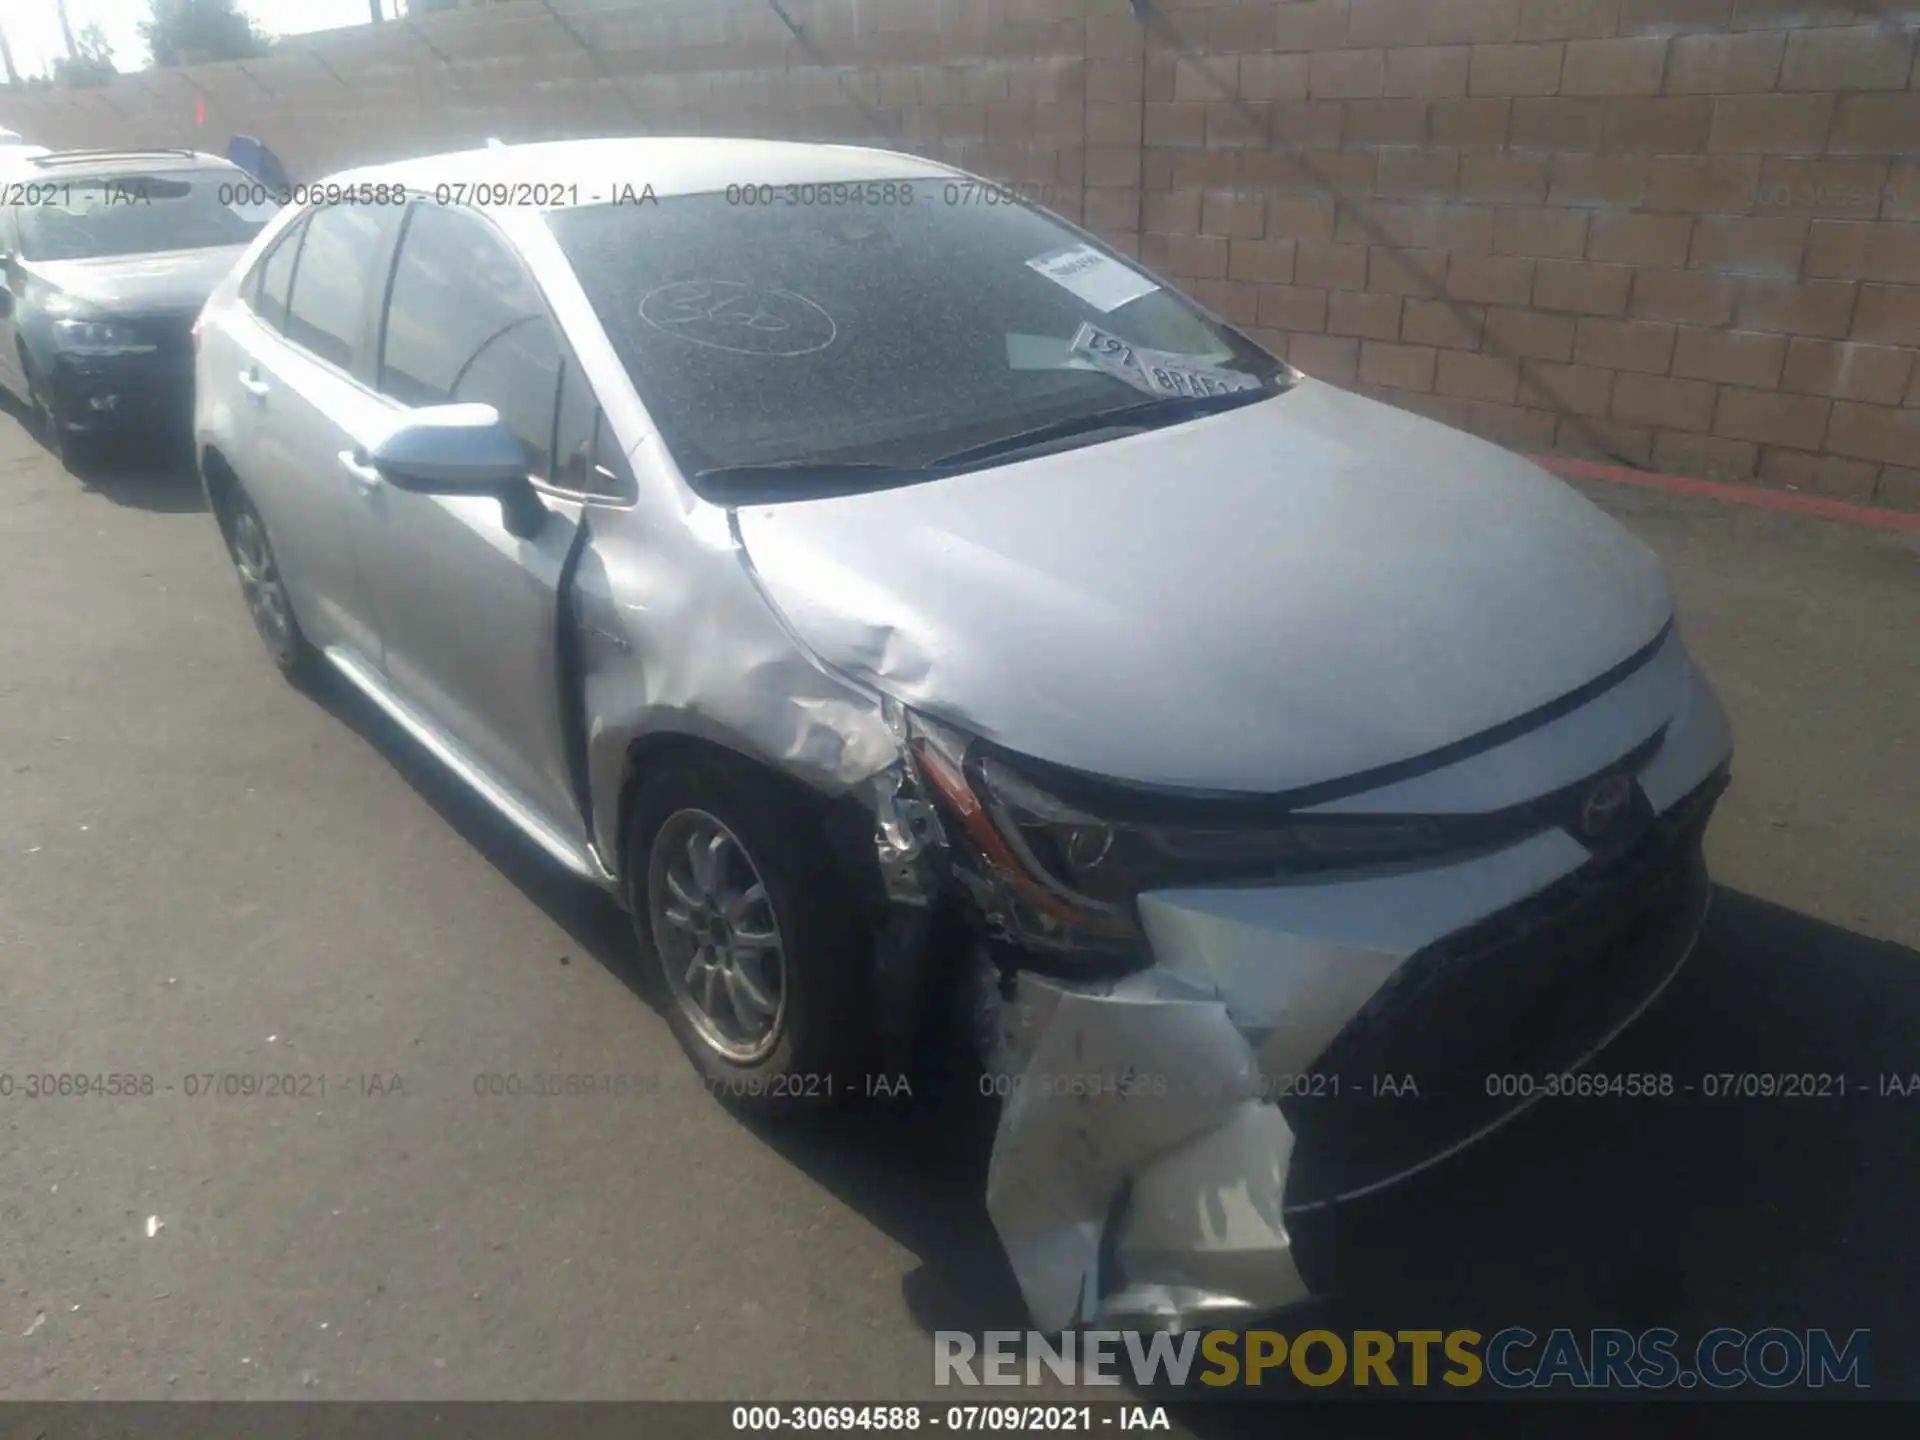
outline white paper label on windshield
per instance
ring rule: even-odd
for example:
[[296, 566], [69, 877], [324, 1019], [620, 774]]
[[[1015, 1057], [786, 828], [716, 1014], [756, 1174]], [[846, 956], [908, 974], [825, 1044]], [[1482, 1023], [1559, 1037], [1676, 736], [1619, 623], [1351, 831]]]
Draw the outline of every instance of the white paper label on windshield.
[[1221, 394], [1261, 388], [1261, 382], [1253, 376], [1216, 367], [1197, 357], [1132, 346], [1120, 337], [1084, 322], [1070, 344], [1073, 352], [1084, 354], [1102, 369], [1152, 394], [1163, 396], [1191, 396]]
[[271, 202], [236, 199], [229, 203], [228, 208], [245, 221], [264, 223], [272, 219], [278, 212], [279, 207]]
[[1071, 292], [1102, 313], [1109, 313], [1130, 301], [1159, 289], [1156, 282], [1085, 244], [1028, 260], [1028, 266]]

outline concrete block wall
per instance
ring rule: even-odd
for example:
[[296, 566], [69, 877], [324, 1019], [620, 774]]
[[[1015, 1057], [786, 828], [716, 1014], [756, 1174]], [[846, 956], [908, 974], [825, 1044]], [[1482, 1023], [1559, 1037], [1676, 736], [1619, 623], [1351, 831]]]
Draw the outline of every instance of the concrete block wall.
[[1166, 274], [1309, 372], [1508, 443], [1920, 510], [1920, 0], [1154, 0], [1137, 14], [1130, 0], [779, 0], [532, 0], [499, 0], [480, 9], [291, 39], [263, 60], [133, 75], [102, 91], [0, 93], [0, 122], [50, 145], [191, 144], [218, 152], [233, 132], [260, 135], [305, 179], [351, 164], [480, 142], [608, 133], [754, 134], [881, 144], [927, 154], [1015, 184]]

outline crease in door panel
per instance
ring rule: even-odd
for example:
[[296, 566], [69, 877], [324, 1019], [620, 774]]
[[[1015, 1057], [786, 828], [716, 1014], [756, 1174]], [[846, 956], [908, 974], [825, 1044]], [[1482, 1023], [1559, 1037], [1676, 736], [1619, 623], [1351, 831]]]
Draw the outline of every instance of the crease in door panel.
[[589, 779], [584, 659], [575, 580], [590, 537], [591, 508], [583, 506], [568, 550], [556, 579], [555, 630], [555, 677], [568, 778], [581, 823], [585, 843], [603, 869], [608, 869], [593, 838], [591, 788]]

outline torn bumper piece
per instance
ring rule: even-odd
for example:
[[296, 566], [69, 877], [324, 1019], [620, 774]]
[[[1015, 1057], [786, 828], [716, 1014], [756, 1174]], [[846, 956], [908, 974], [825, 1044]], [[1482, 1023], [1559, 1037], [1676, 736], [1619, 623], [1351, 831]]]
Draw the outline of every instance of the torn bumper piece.
[[[1100, 992], [1022, 974], [1013, 999], [998, 1008], [997, 1054], [988, 1068], [1008, 1091], [989, 1173], [987, 1203], [1037, 1326], [1053, 1332], [1098, 1318], [1162, 1325], [1202, 1315], [1267, 1312], [1306, 1297], [1280, 1213], [1292, 1136], [1280, 1112], [1258, 1098], [1260, 1072], [1252, 1051], [1219, 1000], [1182, 996], [1155, 971]], [[1128, 1201], [1116, 1235], [1108, 1234], [1120, 1198]], [[1147, 1283], [1128, 1285], [1118, 1277], [1151, 1277]]]
[[1709, 888], [1700, 846], [1723, 772], [1671, 807], [1636, 844], [1614, 855], [1593, 855], [1557, 829], [1502, 850], [1429, 870], [1283, 887], [1166, 891], [1141, 896], [1140, 912], [1156, 963], [1121, 979], [1067, 980], [982, 967], [983, 1058], [1003, 1106], [988, 1178], [988, 1207], [1037, 1327], [1179, 1328], [1274, 1313], [1313, 1296], [1287, 1220], [1395, 1182], [1459, 1150], [1527, 1107], [1529, 1095], [1489, 1084], [1494, 1075], [1539, 1076], [1577, 1070], [1654, 1001], [1687, 957], [1704, 919]]

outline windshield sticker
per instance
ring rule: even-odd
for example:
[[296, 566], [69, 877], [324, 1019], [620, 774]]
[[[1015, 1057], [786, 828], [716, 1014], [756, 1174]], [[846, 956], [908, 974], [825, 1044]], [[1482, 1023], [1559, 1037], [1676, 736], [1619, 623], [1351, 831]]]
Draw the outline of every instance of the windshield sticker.
[[733, 280], [690, 280], [660, 286], [644, 295], [639, 306], [639, 318], [656, 330], [708, 348], [752, 356], [791, 358], [824, 350], [837, 339], [837, 327], [829, 312], [808, 297], [786, 290], [757, 287]]
[[1084, 322], [1070, 344], [1071, 351], [1085, 355], [1106, 372], [1154, 395], [1173, 397], [1211, 395], [1261, 389], [1262, 382], [1256, 377], [1210, 364], [1207, 358], [1132, 346], [1121, 337]]
[[253, 223], [264, 223], [272, 219], [278, 212], [279, 207], [271, 202], [240, 196], [228, 202], [228, 208], [241, 219]]
[[1017, 371], [1046, 371], [1073, 370], [1097, 372], [1104, 368], [1091, 357], [1075, 352], [1070, 341], [1057, 337], [1008, 332], [1005, 337], [1008, 368]]
[[1128, 303], [1160, 288], [1154, 281], [1088, 245], [1084, 244], [1028, 260], [1027, 265], [1103, 313], [1109, 313]]

